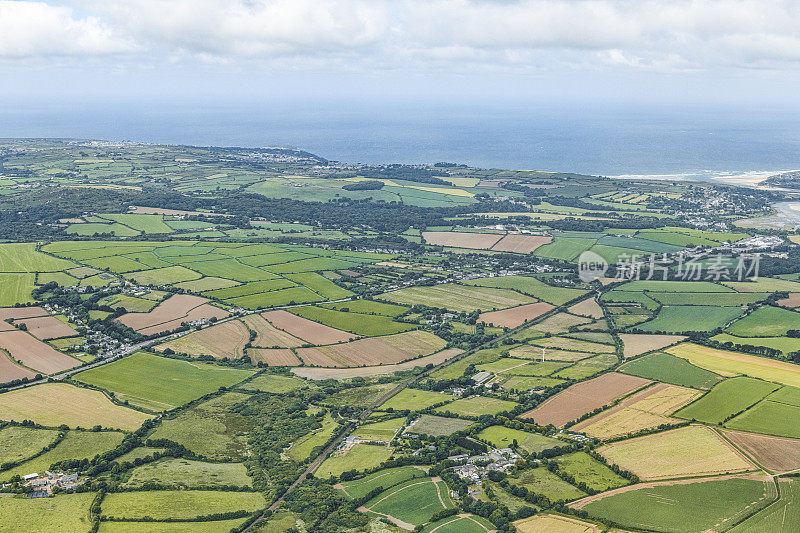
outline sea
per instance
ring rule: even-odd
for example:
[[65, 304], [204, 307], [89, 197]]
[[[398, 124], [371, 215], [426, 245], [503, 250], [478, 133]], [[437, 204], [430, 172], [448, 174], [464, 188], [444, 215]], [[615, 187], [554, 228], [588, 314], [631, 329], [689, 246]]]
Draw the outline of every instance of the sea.
[[0, 106], [0, 137], [78, 138], [157, 143], [253, 147], [281, 146], [301, 148], [330, 160], [352, 163], [418, 163], [457, 162], [479, 167], [571, 172], [605, 176], [648, 177], [657, 179], [716, 180], [752, 175], [766, 175], [800, 168], [800, 111], [765, 105], [672, 105], [611, 103], [469, 102], [322, 100], [284, 100], [189, 102], [180, 100], [121, 102], [96, 101], [40, 102]]

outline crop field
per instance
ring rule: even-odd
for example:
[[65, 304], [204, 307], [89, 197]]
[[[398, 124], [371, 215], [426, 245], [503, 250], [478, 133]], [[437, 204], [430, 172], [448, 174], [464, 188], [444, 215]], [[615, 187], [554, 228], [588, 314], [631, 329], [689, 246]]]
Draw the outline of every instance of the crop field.
[[725, 427], [777, 436], [800, 438], [800, 428], [797, 423], [800, 412], [800, 406], [770, 400], [771, 396], [767, 398], [725, 423]]
[[781, 306], [786, 308], [793, 309], [800, 307], [800, 292], [788, 293], [788, 297], [777, 300], [776, 303]]
[[404, 333], [356, 340], [351, 342], [311, 348], [299, 348], [295, 350], [306, 365], [332, 367], [365, 366], [380, 364], [394, 364], [434, 353], [445, 348], [447, 342], [426, 331], [410, 331]]
[[486, 324], [503, 327], [515, 328], [530, 320], [532, 320], [554, 309], [553, 305], [543, 302], [539, 302], [531, 304], [527, 304], [502, 310], [483, 313], [479, 315], [478, 320]]
[[31, 292], [35, 287], [35, 274], [21, 273], [0, 273], [0, 306], [11, 306], [18, 303], [21, 304], [32, 302]]
[[422, 533], [429, 533], [433, 532], [442, 533], [487, 533], [495, 530], [495, 526], [485, 518], [470, 514], [457, 515], [428, 524], [422, 531]]
[[641, 430], [655, 428], [663, 424], [675, 423], [680, 421], [669, 416], [674, 412], [695, 399], [702, 394], [696, 390], [660, 383], [632, 395], [613, 407], [571, 427], [572, 429], [602, 440], [634, 433]]
[[28, 332], [40, 340], [47, 340], [75, 336], [79, 334], [72, 327], [53, 316], [46, 316], [19, 320], [18, 323], [25, 324]]
[[735, 533], [759, 533], [763, 532], [778, 533], [791, 533], [800, 521], [800, 485], [796, 478], [782, 478], [778, 480], [781, 495], [779, 501], [762, 510], [730, 530]]
[[552, 424], [558, 427], [575, 420], [584, 414], [594, 410], [647, 385], [652, 382], [646, 379], [612, 372], [600, 376], [591, 380], [575, 384], [550, 398], [533, 410], [521, 415], [521, 417], [533, 419], [537, 424], [544, 425]]
[[443, 284], [430, 287], [411, 287], [392, 292], [382, 294], [378, 298], [402, 305], [423, 305], [435, 308], [444, 308], [457, 312], [471, 312], [477, 310], [487, 311], [507, 308], [535, 302], [532, 298], [511, 290], [479, 287], [471, 287], [454, 284]]
[[502, 383], [501, 388], [507, 391], [517, 391], [524, 392], [532, 390], [544, 389], [557, 386], [565, 383], [565, 380], [548, 377], [513, 376]]
[[275, 327], [310, 343], [320, 345], [344, 342], [357, 338], [357, 335], [324, 325], [282, 310], [265, 312], [260, 315], [267, 320]]
[[13, 380], [25, 378], [35, 378], [36, 373], [17, 364], [9, 358], [7, 353], [4, 351], [0, 351], [0, 383], [13, 381]]
[[589, 497], [589, 503], [580, 506], [592, 517], [600, 519], [610, 519], [624, 527], [643, 528], [673, 533], [684, 533], [702, 531], [722, 531], [744, 515], [742, 510], [757, 505], [764, 505], [775, 498], [774, 489], [766, 479], [733, 478], [729, 479], [661, 484], [626, 490], [603, 497]]
[[[545, 349], [545, 353], [546, 361], [542, 362], [542, 347], [533, 345], [523, 345], [514, 347], [509, 350], [509, 355], [513, 357], [531, 360], [539, 365], [543, 364], [551, 363], [560, 367], [570, 363], [594, 356], [596, 354], [577, 351], [572, 351], [550, 348]], [[525, 372], [524, 367], [520, 367], [511, 372], [521, 374]]]
[[31, 522], [31, 518], [35, 517], [36, 527], [45, 530], [57, 530], [64, 533], [86, 533], [92, 526], [89, 508], [96, 494], [89, 492], [84, 493], [60, 495], [54, 498], [31, 499], [17, 496], [12, 494], [0, 494], [0, 533], [12, 533], [19, 530], [19, 525]]
[[409, 370], [419, 367], [424, 367], [429, 364], [437, 365], [463, 352], [457, 347], [443, 350], [431, 355], [418, 358], [398, 364], [367, 367], [337, 368], [297, 367], [291, 369], [292, 373], [298, 376], [313, 380], [336, 379], [350, 379], [356, 377], [362, 377], [384, 375], [403, 370]]
[[469, 232], [465, 233], [447, 231], [443, 232], [439, 231], [426, 231], [421, 233], [425, 243], [439, 246], [476, 249], [491, 249], [504, 235], [502, 234], [473, 233]]
[[229, 316], [228, 312], [208, 304], [208, 300], [200, 297], [189, 295], [174, 295], [159, 304], [148, 313], [128, 313], [121, 316], [118, 321], [143, 334], [147, 335], [160, 333], [174, 329], [180, 326], [182, 322], [188, 322], [204, 318], [208, 319], [213, 318], [221, 319]]
[[746, 377], [733, 377], [720, 382], [716, 385], [703, 397], [677, 412], [675, 416], [690, 420], [696, 420], [711, 424], [721, 423], [740, 412], [755, 404], [779, 388], [779, 385]]
[[96, 455], [104, 453], [117, 447], [122, 441], [124, 434], [116, 431], [103, 431], [99, 432], [87, 431], [68, 431], [64, 439], [57, 444], [54, 448], [15, 467], [0, 473], [0, 479], [7, 480], [16, 475], [22, 476], [32, 473], [42, 473], [55, 463], [60, 461], [90, 459]]
[[691, 364], [686, 360], [667, 353], [653, 353], [629, 362], [620, 367], [619, 371], [623, 373], [682, 386], [700, 389], [708, 389], [715, 385], [722, 377], [715, 373]]
[[513, 522], [519, 533], [538, 533], [542, 532], [563, 533], [600, 533], [601, 529], [596, 525], [575, 518], [557, 515], [537, 515]]
[[234, 320], [212, 326], [177, 338], [156, 346], [157, 350], [162, 351], [170, 349], [177, 353], [185, 353], [192, 356], [209, 355], [216, 358], [226, 358], [237, 359], [245, 356], [245, 345], [249, 342], [250, 332], [246, 325], [242, 321]]
[[558, 314], [550, 316], [538, 323], [530, 326], [517, 333], [512, 336], [513, 339], [522, 341], [533, 338], [542, 337], [546, 333], [554, 334], [565, 333], [573, 326], [578, 326], [590, 323], [591, 319], [580, 317], [566, 313], [558, 313]]
[[560, 456], [554, 459], [558, 465], [560, 471], [564, 472], [574, 477], [577, 481], [585, 483], [591, 489], [600, 492], [620, 487], [629, 484], [630, 482], [617, 474], [607, 466], [598, 461], [585, 452], [579, 452]]
[[563, 441], [541, 435], [537, 433], [531, 433], [502, 426], [490, 426], [479, 433], [478, 437], [487, 441], [497, 448], [502, 448], [511, 447], [515, 439], [519, 447], [530, 453], [538, 453], [543, 450], [562, 445]]
[[335, 393], [320, 402], [325, 405], [336, 406], [347, 406], [365, 408], [381, 398], [384, 394], [396, 387], [396, 384], [390, 383], [380, 383], [378, 384], [352, 388]]
[[740, 337], [773, 337], [786, 335], [787, 331], [800, 329], [800, 313], [777, 307], [767, 306], [758, 309], [742, 319], [735, 322], [725, 330], [732, 335]]
[[113, 517], [131, 519], [141, 519], [147, 516], [157, 520], [168, 518], [180, 520], [239, 510], [253, 512], [266, 506], [266, 501], [261, 493], [246, 492], [202, 491], [166, 490], [164, 491], [142, 491], [124, 492], [108, 494], [102, 503], [101, 512], [102, 517]]
[[316, 476], [324, 479], [333, 476], [338, 476], [346, 471], [355, 470], [362, 471], [376, 467], [388, 459], [392, 454], [392, 450], [382, 445], [356, 444], [348, 449], [337, 451], [329, 457], [323, 462], [315, 473]]
[[54, 443], [58, 436], [59, 432], [55, 430], [38, 429], [21, 426], [8, 426], [0, 429], [0, 464], [21, 462], [39, 453], [46, 447]]
[[642, 480], [653, 480], [741, 472], [755, 469], [754, 465], [720, 437], [711, 429], [704, 426], [693, 425], [650, 435], [608, 444], [597, 449], [608, 461], [634, 473]]
[[81, 361], [57, 351], [47, 344], [37, 339], [24, 331], [13, 330], [11, 331], [0, 331], [0, 349], [4, 350], [15, 360], [25, 366], [46, 374], [56, 373], [79, 366]]
[[485, 414], [495, 415], [503, 411], [512, 411], [518, 404], [514, 402], [485, 397], [473, 397], [471, 398], [459, 399], [444, 406], [434, 409], [438, 412], [449, 412], [459, 416], [472, 417], [478, 417]]
[[353, 431], [352, 435], [364, 440], [371, 441], [380, 441], [389, 443], [400, 428], [405, 424], [405, 417], [399, 417], [380, 422], [362, 425], [357, 429]]
[[[166, 522], [136, 521], [106, 521], [100, 522], [99, 533], [225, 533], [242, 524], [245, 519], [236, 519], [213, 521], [190, 521], [180, 522], [176, 521]], [[269, 520], [270, 524], [276, 523]], [[293, 519], [291, 524], [296, 523]]]
[[687, 360], [697, 366], [725, 376], [731, 376], [741, 374], [794, 387], [800, 387], [800, 366], [777, 360], [733, 352], [725, 351], [689, 343], [685, 343], [666, 349], [668, 353]]
[[111, 363], [79, 373], [73, 378], [78, 381], [114, 392], [118, 399], [129, 402], [134, 405], [155, 411], [170, 410], [218, 389], [222, 386], [230, 387], [252, 375], [252, 371], [227, 368], [206, 364], [166, 358], [143, 352], [138, 352]]
[[324, 303], [319, 305], [321, 307], [343, 311], [347, 311], [355, 313], [373, 315], [379, 315], [391, 317], [396, 317], [408, 311], [408, 307], [369, 300], [360, 299], [334, 303]]
[[536, 250], [533, 254], [539, 257], [558, 259], [569, 261], [573, 260], [578, 257], [580, 253], [592, 247], [595, 243], [597, 239], [561, 237], [556, 237], [552, 243], [543, 246]]
[[249, 348], [246, 353], [250, 359], [252, 364], [256, 365], [262, 363], [267, 366], [294, 366], [299, 365], [303, 362], [290, 349], [276, 348], [278, 349], [262, 348]]
[[726, 333], [722, 333], [712, 337], [711, 339], [724, 344], [729, 343], [730, 348], [735, 350], [737, 344], [755, 346], [762, 346], [778, 350], [787, 355], [800, 350], [800, 339], [782, 336], [770, 337], [737, 337]]
[[213, 460], [240, 459], [245, 458], [248, 453], [247, 437], [244, 433], [249, 427], [245, 418], [229, 409], [234, 405], [248, 398], [247, 394], [233, 393], [226, 393], [181, 412], [173, 418], [164, 419], [150, 438], [157, 439], [164, 438], [179, 443], [196, 453]]
[[724, 326], [741, 315], [744, 311], [738, 307], [695, 306], [677, 305], [673, 306], [664, 306], [653, 320], [634, 326], [634, 329], [649, 332], [681, 333], [690, 331], [709, 332]]
[[589, 298], [573, 305], [566, 310], [570, 313], [581, 316], [597, 319], [603, 318], [604, 312], [595, 299]]
[[382, 487], [387, 489], [410, 479], [425, 477], [425, 471], [413, 466], [405, 466], [380, 470], [357, 480], [340, 483], [337, 487], [344, 495], [350, 499], [362, 498], [378, 487]]
[[773, 472], [789, 472], [800, 468], [800, 439], [787, 438], [737, 431], [724, 431], [725, 436], [762, 466]]
[[12, 420], [16, 421], [31, 420], [44, 426], [55, 427], [65, 424], [71, 427], [79, 427], [88, 428], [97, 425], [110, 428], [117, 428], [125, 430], [135, 430], [150, 416], [137, 411], [113, 404], [101, 392], [77, 387], [64, 383], [46, 383], [35, 386], [0, 394], [0, 420]]
[[449, 402], [453, 400], [453, 396], [447, 394], [415, 389], [405, 388], [380, 406], [380, 410], [385, 410], [392, 409], [396, 411], [402, 411], [407, 410], [412, 411], [416, 411], [424, 409], [440, 403]]
[[472, 425], [472, 422], [455, 418], [451, 418], [425, 414], [417, 420], [406, 430], [411, 433], [430, 435], [435, 437], [450, 435], [458, 431], [461, 431]]
[[259, 347], [276, 348], [289, 348], [301, 346], [306, 342], [282, 330], [275, 327], [262, 316], [257, 314], [252, 314], [244, 317], [241, 320], [247, 327], [251, 331], [256, 332], [256, 336], [253, 342], [253, 346]]
[[530, 491], [545, 496], [551, 501], [571, 501], [586, 495], [578, 488], [565, 481], [544, 467], [535, 468], [523, 470], [512, 477], [511, 480], [514, 484], [524, 487]]
[[586, 290], [573, 288], [554, 286], [549, 285], [534, 277], [528, 276], [513, 275], [509, 276], [502, 276], [472, 279], [464, 282], [466, 285], [470, 285], [491, 288], [510, 289], [536, 298], [554, 305], [559, 306], [587, 294]]
[[[43, 249], [66, 259], [39, 254], [51, 260], [63, 262], [55, 271], [79, 266], [69, 260], [110, 270], [142, 284], [159, 285], [174, 285], [220, 299], [229, 304], [255, 308], [312, 302], [347, 297], [353, 293], [318, 275], [319, 271], [346, 268], [391, 259], [392, 255], [328, 250], [306, 246], [282, 244], [260, 244], [177, 241], [170, 242], [117, 242], [112, 246], [101, 247], [92, 241], [67, 241], [48, 244]], [[215, 292], [237, 287], [243, 283], [247, 285], [238, 292]], [[121, 215], [131, 217], [156, 216], [152, 215]], [[34, 286], [32, 278], [26, 296]], [[201, 232], [205, 238], [211, 232]]]
[[620, 333], [619, 336], [623, 343], [623, 354], [626, 359], [640, 355], [651, 351], [658, 350], [679, 342], [686, 338], [682, 336], [672, 335], [657, 335]]
[[156, 483], [160, 485], [178, 488], [235, 486], [243, 487], [252, 485], [252, 480], [247, 474], [247, 469], [243, 463], [213, 463], [183, 459], [165, 459], [135, 467], [131, 472], [124, 486], [133, 487], [139, 487], [148, 483]]
[[404, 332], [417, 327], [413, 325], [393, 321], [390, 317], [379, 315], [368, 315], [351, 312], [340, 311], [311, 306], [291, 309], [291, 313], [310, 320], [341, 330], [360, 335], [367, 336], [386, 335]]
[[365, 504], [363, 511], [371, 515], [387, 517], [392, 517], [402, 522], [413, 526], [425, 523], [430, 520], [431, 516], [438, 511], [451, 508], [455, 506], [449, 495], [449, 490], [446, 484], [438, 478], [422, 478], [408, 480], [383, 492]]
[[583, 359], [570, 366], [564, 368], [553, 374], [553, 377], [567, 379], [580, 380], [585, 379], [611, 368], [617, 364], [618, 360], [616, 356], [611, 354], [600, 354], [593, 357]]

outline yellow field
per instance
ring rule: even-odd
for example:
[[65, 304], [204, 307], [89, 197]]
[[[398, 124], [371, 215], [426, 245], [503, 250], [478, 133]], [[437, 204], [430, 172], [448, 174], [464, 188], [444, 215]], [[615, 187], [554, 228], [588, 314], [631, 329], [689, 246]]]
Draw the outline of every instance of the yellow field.
[[683, 358], [695, 365], [725, 376], [730, 376], [742, 374], [790, 386], [800, 387], [800, 366], [772, 359], [733, 352], [719, 350], [690, 343], [684, 343], [665, 350], [670, 354]]
[[756, 468], [752, 464], [730, 446], [710, 428], [698, 425], [693, 425], [673, 430], [617, 442], [603, 446], [597, 449], [608, 461], [634, 473], [642, 480], [656, 480], [717, 474], [742, 472]]
[[96, 425], [126, 430], [136, 430], [147, 419], [152, 417], [143, 413], [114, 404], [98, 391], [77, 387], [64, 383], [46, 383], [40, 385], [0, 394], [0, 420], [12, 420], [20, 422], [27, 419], [45, 426], [57, 426], [64, 424], [73, 427], [91, 428]]
[[598, 533], [602, 530], [596, 525], [573, 518], [556, 515], [537, 515], [525, 519], [519, 520], [513, 523], [519, 533]]
[[584, 432], [588, 435], [603, 440], [632, 433], [644, 429], [655, 428], [662, 424], [680, 421], [669, 416], [677, 410], [700, 396], [703, 392], [674, 385], [660, 384], [642, 391], [623, 401], [620, 405], [613, 408], [576, 425], [573, 429]]

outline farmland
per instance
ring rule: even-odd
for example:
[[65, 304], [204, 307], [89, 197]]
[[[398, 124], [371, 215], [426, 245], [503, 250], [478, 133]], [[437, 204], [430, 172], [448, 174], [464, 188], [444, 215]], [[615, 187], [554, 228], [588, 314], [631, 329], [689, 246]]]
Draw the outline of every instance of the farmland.
[[660, 479], [740, 472], [754, 469], [753, 465], [730, 446], [712, 430], [702, 426], [693, 425], [658, 434], [635, 438], [606, 445], [597, 450], [608, 460], [632, 472], [644, 480], [656, 480]]
[[216, 390], [222, 386], [232, 386], [253, 374], [249, 371], [224, 368], [201, 363], [194, 363], [161, 357], [141, 352], [132, 355], [104, 366], [82, 372], [74, 377], [78, 381], [114, 392], [117, 398], [137, 406], [154, 411], [169, 410]]
[[[1, 140], [0, 219], [6, 220], [0, 257], [0, 480], [15, 494], [46, 485], [15, 478], [37, 472], [76, 473], [81, 493], [42, 498], [3, 497], [0, 522], [39, 528], [106, 532], [229, 531], [256, 519], [251, 531], [451, 532], [540, 532], [781, 530], [794, 516], [794, 483], [784, 475], [800, 468], [800, 389], [797, 248], [784, 232], [732, 229], [745, 217], [762, 216], [783, 192], [672, 180], [643, 180], [527, 170], [480, 169], [456, 163], [372, 165], [331, 161], [297, 149], [177, 146], [79, 141]], [[763, 251], [759, 277], [713, 276], [722, 254], [741, 260]], [[599, 279], [582, 279], [578, 257], [588, 250], [611, 263]], [[570, 517], [561, 503], [589, 514]], [[253, 515], [275, 504], [275, 513]]]

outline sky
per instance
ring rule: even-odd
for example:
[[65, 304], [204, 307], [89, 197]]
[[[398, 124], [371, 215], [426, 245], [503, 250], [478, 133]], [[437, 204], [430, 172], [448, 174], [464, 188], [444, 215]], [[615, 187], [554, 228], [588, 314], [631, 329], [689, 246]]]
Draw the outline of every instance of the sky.
[[464, 101], [551, 102], [633, 101], [674, 103], [733, 102], [746, 105], [796, 106], [800, 41], [800, 12], [795, 1], [707, 0], [217, 0], [76, 0], [54, 1], [0, 0], [0, 96], [8, 105], [75, 99], [107, 102], [148, 99], [205, 101], [301, 98], [322, 101], [340, 98], [403, 101], [425, 99], [452, 102]]

